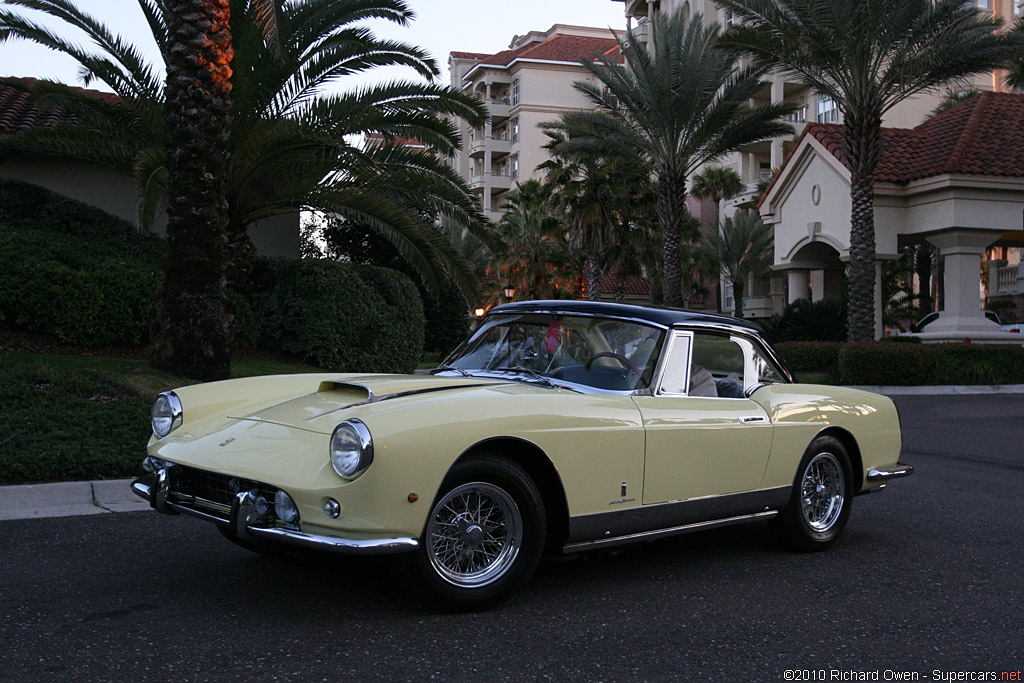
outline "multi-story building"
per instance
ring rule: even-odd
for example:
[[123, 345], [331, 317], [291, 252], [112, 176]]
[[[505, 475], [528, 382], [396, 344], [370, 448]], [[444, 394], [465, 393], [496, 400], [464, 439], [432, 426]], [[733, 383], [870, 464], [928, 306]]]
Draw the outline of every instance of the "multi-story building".
[[478, 195], [489, 218], [497, 221], [503, 213], [504, 197], [520, 179], [539, 176], [536, 167], [548, 158], [543, 146], [548, 141], [539, 124], [556, 120], [561, 113], [591, 107], [585, 98], [573, 88], [573, 82], [593, 79], [578, 60], [603, 54], [621, 62], [622, 58], [614, 32], [604, 29], [556, 24], [546, 31], [536, 31], [513, 38], [508, 49], [494, 54], [450, 52], [449, 65], [452, 86], [478, 95], [486, 104], [491, 118], [483, 127], [473, 129], [460, 119], [463, 149], [451, 162]]
[[[745, 183], [743, 192], [724, 203], [722, 215], [727, 217], [740, 208], [754, 208], [759, 197], [758, 184], [772, 175], [782, 164], [793, 141], [799, 139], [808, 123], [839, 124], [843, 122], [842, 112], [830, 98], [778, 74], [772, 74], [754, 100], [755, 104], [790, 102], [797, 103], [797, 110], [790, 119], [795, 135], [746, 146], [717, 163], [737, 171]], [[743, 307], [748, 317], [765, 317], [781, 310], [785, 302], [809, 296], [815, 300], [836, 294], [841, 273], [840, 253], [830, 254], [828, 267], [801, 265], [794, 260], [782, 264], [778, 253], [775, 260], [776, 276], [751, 285]], [[624, 3], [627, 27], [639, 35], [641, 41], [647, 42], [650, 19], [655, 12], [671, 13], [681, 8], [685, 14], [701, 13], [706, 23], [715, 22], [726, 29], [737, 20], [732, 13], [720, 8], [715, 0], [610, 0]], [[887, 128], [910, 129], [922, 123], [942, 100], [946, 93], [926, 93], [908, 98], [886, 113], [882, 125]], [[984, 11], [990, 11], [1010, 26], [1024, 11], [1024, 0], [966, 0]], [[957, 91], [1000, 91], [1004, 89], [1002, 72], [980, 75], [952, 85], [950, 89]], [[726, 310], [732, 309], [732, 294], [723, 282], [723, 302]], [[1002, 253], [1002, 259], [1012, 262], [1016, 255]], [[701, 218], [700, 206], [694, 205], [694, 214]], [[880, 254], [879, 259], [894, 258], [895, 254]]]

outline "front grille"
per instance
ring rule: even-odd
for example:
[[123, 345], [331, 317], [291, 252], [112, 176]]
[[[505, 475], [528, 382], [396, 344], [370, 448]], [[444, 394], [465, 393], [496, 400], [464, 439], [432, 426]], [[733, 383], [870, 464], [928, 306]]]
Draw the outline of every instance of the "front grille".
[[171, 479], [171, 492], [179, 502], [202, 508], [226, 520], [229, 519], [232, 502], [240, 491], [258, 491], [267, 502], [272, 511], [277, 487], [247, 479], [220, 474], [185, 466], [178, 465]]

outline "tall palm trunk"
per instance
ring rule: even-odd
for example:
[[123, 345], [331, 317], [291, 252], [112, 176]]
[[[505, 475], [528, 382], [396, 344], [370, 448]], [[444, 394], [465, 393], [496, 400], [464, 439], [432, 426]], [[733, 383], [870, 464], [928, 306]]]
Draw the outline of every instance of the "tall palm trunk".
[[665, 164], [658, 172], [657, 201], [656, 209], [662, 233], [663, 261], [663, 294], [665, 306], [680, 308], [684, 305], [681, 283], [682, 277], [680, 245], [683, 223], [687, 210], [685, 203], [686, 195], [686, 175], [677, 167]]
[[584, 267], [584, 287], [587, 300], [595, 301], [600, 298], [600, 268], [598, 254], [591, 253], [587, 255]]
[[742, 280], [733, 280], [732, 285], [734, 301], [734, 316], [739, 319], [743, 319], [743, 299], [745, 287], [745, 282]]
[[851, 170], [851, 211], [849, 301], [848, 324], [850, 341], [874, 341], [876, 332], [875, 325], [876, 246], [874, 220], [874, 176], [882, 146], [881, 121], [881, 103], [868, 93], [860, 103], [855, 103], [847, 110], [843, 131], [843, 148]]
[[232, 56], [229, 0], [167, 0], [168, 42], [166, 92], [166, 114], [169, 148], [168, 248], [164, 262], [165, 279], [154, 306], [154, 362], [162, 368], [203, 380], [221, 379], [230, 375], [230, 317], [226, 310], [224, 288], [227, 212], [224, 183], [230, 123], [231, 61]]

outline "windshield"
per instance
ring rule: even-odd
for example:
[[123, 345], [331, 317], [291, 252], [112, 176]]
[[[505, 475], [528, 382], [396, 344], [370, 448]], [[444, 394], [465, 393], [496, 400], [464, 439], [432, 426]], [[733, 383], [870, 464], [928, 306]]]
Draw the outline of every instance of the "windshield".
[[655, 327], [628, 321], [596, 317], [542, 314], [511, 314], [490, 316], [477, 332], [445, 362], [445, 367], [468, 372], [518, 371], [529, 376], [541, 375], [547, 378], [613, 391], [631, 391], [648, 387], [654, 373], [661, 345], [663, 331]]

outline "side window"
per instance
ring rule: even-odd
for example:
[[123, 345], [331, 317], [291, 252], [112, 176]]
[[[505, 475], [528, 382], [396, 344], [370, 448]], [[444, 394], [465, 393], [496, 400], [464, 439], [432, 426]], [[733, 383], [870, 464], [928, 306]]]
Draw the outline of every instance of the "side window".
[[660, 384], [658, 388], [658, 394], [677, 395], [686, 395], [689, 385], [688, 381], [690, 366], [690, 356], [692, 341], [692, 333], [686, 332], [673, 332], [670, 343]]
[[731, 398], [744, 398], [745, 358], [744, 350], [738, 342], [728, 336], [709, 333], [698, 332], [693, 335], [693, 351], [689, 395], [694, 396]]

